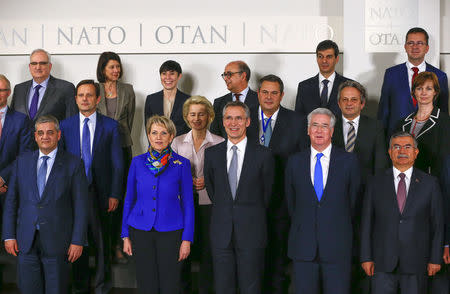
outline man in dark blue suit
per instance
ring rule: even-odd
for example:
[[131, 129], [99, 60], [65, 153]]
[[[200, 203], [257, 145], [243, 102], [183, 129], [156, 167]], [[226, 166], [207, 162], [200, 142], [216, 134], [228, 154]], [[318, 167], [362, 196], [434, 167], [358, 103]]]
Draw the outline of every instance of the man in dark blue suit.
[[448, 114], [448, 101], [449, 95], [447, 75], [442, 71], [425, 62], [425, 56], [429, 49], [428, 42], [429, 38], [428, 34], [424, 29], [415, 27], [411, 29], [407, 32], [404, 47], [408, 57], [408, 62], [396, 65], [387, 69], [385, 73], [381, 93], [378, 109], [378, 119], [382, 121], [389, 137], [392, 133], [397, 125], [398, 121], [412, 113], [417, 111], [417, 101], [411, 96], [411, 88], [412, 82], [417, 74], [424, 71], [434, 72], [438, 77], [440, 88], [440, 94], [434, 103], [443, 111]]
[[22, 294], [37, 294], [52, 293], [59, 294], [68, 292], [69, 262], [74, 262], [81, 256], [86, 239], [87, 224], [88, 196], [86, 178], [82, 161], [78, 158], [56, 147], [61, 135], [57, 119], [52, 116], [43, 116], [37, 119], [35, 126], [35, 139], [40, 150], [20, 155], [13, 164], [8, 191], [6, 196], [3, 220], [3, 233], [2, 238], [5, 242], [5, 247], [8, 253], [18, 257], [18, 284]]
[[335, 121], [335, 117], [329, 109], [319, 108], [308, 114], [308, 132], [311, 143], [311, 148], [290, 157], [286, 169], [285, 175], [286, 181], [285, 192], [292, 221], [289, 235], [288, 248], [288, 255], [293, 261], [296, 293], [320, 293], [320, 287], [323, 294], [349, 294], [350, 288], [351, 264], [355, 209], [360, 193], [360, 174], [359, 165], [356, 155], [332, 146], [331, 142]]
[[389, 146], [389, 154], [392, 161], [393, 167], [386, 170], [384, 174], [379, 174], [372, 178], [366, 190], [362, 211], [361, 230], [361, 245], [360, 258], [363, 268], [367, 275], [372, 277], [372, 294], [397, 294], [399, 289], [401, 294], [427, 294], [427, 276], [434, 276], [440, 269], [443, 256], [444, 234], [444, 214], [443, 203], [440, 188], [437, 179], [413, 167], [416, 158], [419, 152], [415, 138], [407, 132], [399, 132], [392, 135]]
[[251, 72], [249, 67], [244, 61], [234, 61], [227, 64], [223, 73], [222, 76], [230, 93], [215, 99], [213, 104], [215, 113], [215, 118], [210, 127], [211, 132], [226, 139], [227, 135], [223, 123], [223, 108], [228, 102], [235, 101], [239, 101], [245, 103], [250, 108], [258, 105], [258, 100], [257, 93], [249, 88], [248, 84], [250, 79]]
[[341, 114], [337, 98], [339, 85], [349, 79], [335, 72], [335, 67], [339, 60], [339, 49], [336, 43], [331, 40], [324, 40], [317, 45], [316, 52], [316, 57], [319, 68], [319, 74], [306, 80], [299, 82], [296, 99], [295, 111], [305, 116], [315, 109], [321, 107], [330, 109], [336, 116]]
[[[62, 137], [61, 144], [67, 151], [83, 159], [89, 186], [89, 223], [88, 230], [89, 244], [95, 248], [96, 256], [95, 294], [107, 293], [112, 289], [111, 278], [111, 223], [111, 212], [117, 209], [118, 203], [122, 196], [123, 159], [118, 128], [118, 123], [114, 120], [102, 115], [96, 111], [100, 98], [99, 85], [92, 80], [83, 80], [76, 86], [76, 101], [80, 113], [61, 122]], [[77, 263], [73, 267], [75, 293], [89, 293], [89, 260], [88, 252], [85, 252]]]
[[30, 122], [26, 115], [19, 113], [7, 107], [7, 100], [11, 92], [10, 83], [8, 79], [3, 75], [0, 74], [0, 193], [6, 193], [8, 180], [11, 173], [12, 166], [10, 164], [15, 160], [17, 156], [32, 149], [31, 144]]

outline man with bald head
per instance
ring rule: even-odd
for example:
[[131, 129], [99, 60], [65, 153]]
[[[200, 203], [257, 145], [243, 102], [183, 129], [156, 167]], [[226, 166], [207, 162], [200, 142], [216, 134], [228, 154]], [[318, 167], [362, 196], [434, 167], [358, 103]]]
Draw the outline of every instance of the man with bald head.
[[215, 118], [210, 127], [211, 132], [222, 137], [227, 138], [227, 135], [224, 127], [222, 123], [223, 118], [222, 111], [226, 104], [231, 101], [239, 101], [245, 103], [250, 108], [258, 105], [258, 98], [257, 93], [249, 88], [248, 84], [251, 73], [250, 69], [246, 63], [242, 61], [233, 61], [226, 65], [224, 72], [221, 75], [226, 84], [227, 88], [230, 92], [225, 95], [214, 100], [214, 104]]

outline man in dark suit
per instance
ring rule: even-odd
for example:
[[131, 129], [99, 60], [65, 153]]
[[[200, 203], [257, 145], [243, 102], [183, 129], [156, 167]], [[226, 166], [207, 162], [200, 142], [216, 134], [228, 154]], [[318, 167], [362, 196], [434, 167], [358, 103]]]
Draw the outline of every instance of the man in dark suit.
[[9, 81], [5, 76], [0, 74], [0, 194], [6, 192], [8, 180], [11, 173], [12, 166], [11, 163], [15, 160], [18, 155], [31, 150], [31, 143], [30, 122], [26, 115], [19, 113], [7, 107], [7, 100], [11, 92], [10, 83]]
[[246, 63], [242, 61], [233, 61], [226, 65], [224, 72], [221, 76], [222, 76], [230, 93], [215, 99], [213, 104], [215, 113], [215, 118], [210, 127], [210, 131], [215, 134], [224, 137], [226, 140], [227, 136], [223, 123], [223, 109], [226, 104], [231, 101], [239, 101], [245, 103], [249, 108], [258, 105], [258, 100], [257, 93], [249, 88], [248, 84], [251, 73], [250, 69]]
[[366, 183], [369, 177], [377, 173], [384, 171], [388, 166], [387, 154], [384, 129], [382, 123], [378, 121], [361, 114], [361, 112], [365, 105], [366, 99], [366, 89], [359, 83], [355, 81], [349, 80], [344, 82], [339, 86], [338, 95], [338, 104], [343, 116], [337, 116], [337, 118], [332, 140], [333, 145], [344, 149], [348, 152], [354, 152], [357, 156], [359, 160], [362, 174], [362, 182]]
[[184, 93], [177, 89], [178, 83], [182, 76], [182, 70], [180, 65], [177, 61], [169, 60], [162, 64], [159, 70], [161, 82], [163, 90], [149, 95], [147, 96], [144, 109], [144, 117], [145, 115], [144, 125], [148, 118], [154, 115], [163, 115], [171, 119], [174, 123], [176, 127], [176, 136], [184, 134], [190, 131], [190, 130], [183, 118], [183, 103], [191, 96]]
[[356, 155], [331, 145], [331, 140], [334, 128], [335, 118], [332, 112], [325, 108], [319, 108], [312, 111], [308, 116], [308, 133], [310, 137], [311, 147], [290, 157], [285, 172], [286, 183], [285, 191], [292, 222], [289, 235], [288, 248], [288, 255], [293, 261], [296, 293], [320, 293], [320, 287], [323, 294], [349, 294], [350, 286], [354, 210], [360, 194], [360, 176], [359, 165]]
[[280, 104], [284, 94], [284, 85], [281, 79], [274, 75], [267, 75], [260, 79], [258, 93], [259, 107], [255, 106], [250, 109], [251, 121], [247, 131], [249, 140], [268, 147], [272, 151], [275, 161], [275, 180], [272, 195], [269, 203], [268, 222], [268, 244], [266, 254], [265, 275], [263, 293], [287, 293], [289, 282], [286, 272], [288, 262], [287, 253], [287, 240], [290, 222], [284, 191], [284, 172], [288, 157], [294, 153], [299, 152], [306, 144], [306, 123], [303, 117], [291, 110], [284, 108]]
[[77, 109], [74, 99], [75, 93], [75, 89], [73, 84], [64, 80], [58, 79], [50, 75], [52, 66], [50, 54], [42, 49], [36, 49], [31, 53], [30, 58], [29, 69], [32, 76], [32, 80], [24, 82], [15, 86], [11, 104], [12, 109], [25, 114], [34, 122], [40, 116], [50, 114], [54, 116], [60, 121], [76, 113]]
[[372, 276], [372, 293], [395, 294], [399, 289], [402, 294], [412, 294], [427, 293], [427, 275], [432, 276], [439, 272], [443, 254], [444, 228], [443, 204], [439, 184], [437, 179], [413, 167], [414, 162], [418, 154], [417, 143], [411, 134], [404, 132], [399, 132], [391, 136], [389, 154], [392, 161], [393, 167], [386, 170], [384, 174], [377, 175], [372, 179], [367, 187], [363, 205], [361, 227], [361, 246], [360, 259], [364, 270], [368, 276]]
[[228, 140], [205, 150], [205, 166], [204, 171], [206, 188], [213, 204], [211, 215], [210, 232], [216, 294], [236, 294], [236, 278], [237, 276], [241, 294], [261, 294], [264, 263], [264, 254], [267, 241], [266, 211], [272, 190], [274, 171], [274, 162], [271, 152], [266, 148], [247, 139], [246, 130], [250, 123], [250, 116], [248, 107], [242, 102], [236, 101], [227, 103], [224, 109], [223, 122], [228, 136]]
[[398, 121], [410, 114], [417, 111], [417, 101], [411, 96], [411, 88], [413, 80], [418, 73], [425, 71], [434, 72], [438, 77], [440, 88], [440, 94], [434, 104], [439, 107], [443, 112], [448, 113], [448, 101], [449, 95], [447, 74], [425, 62], [425, 56], [429, 49], [428, 42], [429, 38], [428, 34], [424, 29], [415, 27], [409, 30], [406, 35], [404, 47], [409, 60], [405, 63], [399, 64], [389, 68], [385, 72], [378, 109], [378, 119], [382, 121], [388, 136], [394, 131]]
[[[111, 212], [115, 211], [122, 196], [123, 170], [123, 161], [118, 122], [102, 115], [96, 111], [100, 98], [99, 85], [92, 80], [83, 80], [76, 87], [77, 94], [75, 99], [80, 113], [61, 122], [62, 137], [61, 144], [67, 151], [83, 159], [89, 186], [89, 219], [88, 230], [89, 244], [95, 248], [96, 256], [95, 293], [109, 293], [112, 287], [111, 280], [111, 239], [115, 236], [111, 236]], [[75, 293], [89, 293], [89, 255], [86, 251], [73, 266]]]
[[338, 106], [337, 99], [338, 89], [340, 84], [349, 79], [335, 72], [335, 67], [339, 60], [339, 49], [337, 44], [330, 40], [324, 40], [317, 45], [316, 52], [316, 57], [319, 68], [319, 74], [306, 80], [299, 82], [296, 99], [295, 111], [305, 116], [309, 114], [313, 110], [320, 107], [330, 109], [336, 116], [340, 116], [340, 110]]
[[69, 262], [75, 262], [81, 255], [86, 241], [88, 197], [86, 179], [82, 160], [56, 147], [61, 135], [58, 122], [53, 116], [41, 116], [35, 123], [35, 139], [40, 149], [20, 155], [13, 164], [12, 172], [6, 197], [3, 218], [3, 233], [2, 238], [5, 242], [5, 247], [8, 253], [18, 257], [18, 286], [23, 294], [68, 293]]

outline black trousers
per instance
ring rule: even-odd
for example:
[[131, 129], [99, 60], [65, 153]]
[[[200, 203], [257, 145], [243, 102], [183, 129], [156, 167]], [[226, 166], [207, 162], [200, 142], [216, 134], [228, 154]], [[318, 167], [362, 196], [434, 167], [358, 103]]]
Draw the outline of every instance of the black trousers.
[[88, 235], [88, 247], [84, 248], [82, 256], [72, 265], [73, 283], [73, 293], [89, 293], [91, 281], [91, 276], [89, 268], [89, 253], [91, 249], [95, 252], [95, 264], [94, 285], [95, 293], [100, 294], [109, 293], [112, 288], [111, 265], [111, 215], [107, 213], [104, 209], [100, 209], [97, 194], [90, 186], [89, 193], [89, 212]]
[[182, 241], [182, 234], [183, 230], [169, 231], [170, 232], [144, 231], [130, 227], [130, 237], [132, 245], [133, 256], [136, 262], [136, 275], [138, 292], [144, 294], [179, 294], [180, 288], [180, 282], [182, 262], [178, 262], [180, 246]]
[[428, 278], [425, 274], [421, 275], [408, 274], [396, 273], [376, 272], [372, 278], [372, 294], [397, 294], [399, 289], [401, 294], [427, 294], [427, 280]]
[[68, 293], [69, 264], [67, 254], [53, 256], [44, 251], [41, 242], [39, 231], [36, 231], [31, 250], [27, 253], [19, 252], [18, 257], [17, 272], [18, 286], [22, 294], [61, 294]]

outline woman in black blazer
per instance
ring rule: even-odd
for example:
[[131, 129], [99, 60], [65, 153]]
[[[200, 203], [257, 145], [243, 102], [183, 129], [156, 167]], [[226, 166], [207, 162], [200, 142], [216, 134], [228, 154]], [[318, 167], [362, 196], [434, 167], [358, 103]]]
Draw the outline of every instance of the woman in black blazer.
[[450, 138], [449, 133], [450, 123], [449, 116], [432, 103], [437, 100], [440, 90], [439, 82], [436, 75], [431, 72], [423, 72], [418, 74], [413, 83], [411, 95], [417, 100], [418, 110], [399, 122], [396, 130], [402, 130], [410, 133], [415, 136], [418, 143], [419, 152], [414, 166], [432, 175], [439, 176], [441, 172], [443, 160], [450, 150]]

